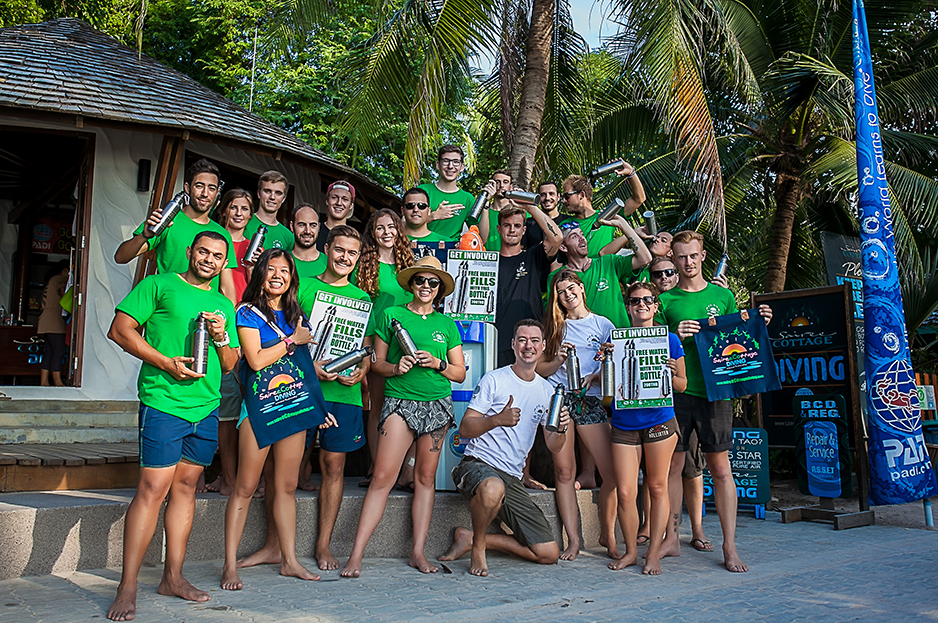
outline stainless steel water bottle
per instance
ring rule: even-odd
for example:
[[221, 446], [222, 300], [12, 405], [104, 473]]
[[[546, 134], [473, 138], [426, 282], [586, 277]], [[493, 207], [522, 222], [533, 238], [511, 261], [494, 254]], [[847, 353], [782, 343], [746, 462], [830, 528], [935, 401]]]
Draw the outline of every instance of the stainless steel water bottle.
[[725, 252], [721, 258], [715, 269], [713, 276], [714, 280], [724, 276], [726, 272], [728, 263], [728, 256]]
[[568, 389], [572, 392], [579, 392], [582, 388], [580, 378], [580, 367], [575, 347], [571, 346], [570, 351], [565, 363], [566, 369]]
[[493, 288], [489, 292], [486, 303], [486, 313], [489, 314], [493, 313], [495, 310], [495, 292]]
[[529, 205], [540, 205], [540, 194], [516, 190], [510, 190], [502, 193], [503, 197], [517, 203]]
[[263, 245], [268, 229], [266, 225], [260, 225], [253, 236], [243, 259], [242, 263], [247, 266], [252, 266], [254, 263], [254, 256], [256, 253]]
[[369, 345], [350, 352], [324, 365], [323, 370], [327, 373], [339, 373], [359, 363], [367, 357], [370, 357], [373, 351], [373, 347]]
[[628, 341], [625, 346], [621, 364], [622, 372], [622, 395], [624, 400], [630, 401], [638, 398], [638, 363], [635, 354], [635, 347], [634, 342]]
[[618, 198], [614, 198], [611, 203], [604, 208], [599, 214], [593, 223], [592, 228], [594, 231], [602, 226], [601, 221], [610, 219], [616, 215], [619, 211], [625, 207], [625, 202]]
[[406, 356], [416, 357], [417, 348], [412, 338], [409, 333], [401, 324], [397, 319], [391, 319], [391, 328], [395, 335], [395, 337], [403, 353]]
[[604, 406], [609, 406], [614, 399], [615, 385], [615, 367], [612, 352], [604, 351], [602, 357], [601, 369], [602, 393]]
[[589, 180], [594, 184], [596, 180], [613, 173], [620, 168], [625, 165], [625, 161], [621, 159], [617, 159], [617, 160], [610, 162], [595, 169], [588, 174]]
[[184, 206], [189, 204], [189, 195], [184, 191], [180, 191], [163, 207], [160, 218], [156, 224], [151, 227], [147, 226], [147, 231], [154, 237], [158, 235], [169, 226], [172, 221], [178, 214]]
[[480, 218], [483, 210], [491, 198], [487, 191], [483, 190], [478, 197], [472, 207], [468, 215], [467, 220], [477, 222]]
[[643, 212], [643, 217], [645, 220], [646, 232], [652, 236], [656, 236], [658, 232], [655, 216], [654, 212], [650, 210]]
[[559, 432], [559, 425], [566, 392], [563, 384], [558, 383], [552, 396], [549, 407], [547, 422], [545, 429], [551, 432]]
[[667, 398], [671, 393], [671, 372], [670, 368], [665, 365], [662, 371], [661, 390], [661, 397]]
[[203, 375], [207, 373], [209, 351], [210, 339], [210, 335], [207, 328], [207, 320], [201, 312], [196, 319], [196, 327], [192, 337], [192, 356], [194, 360], [192, 364], [192, 371]]
[[462, 261], [457, 270], [455, 294], [452, 300], [451, 310], [457, 313], [462, 313], [466, 311], [469, 303], [469, 274], [468, 276], [469, 265], [469, 261]]
[[323, 317], [319, 322], [313, 334], [312, 343], [316, 345], [313, 355], [313, 361], [320, 361], [326, 358], [328, 348], [334, 328], [337, 309], [335, 305], [331, 305], [327, 309]]

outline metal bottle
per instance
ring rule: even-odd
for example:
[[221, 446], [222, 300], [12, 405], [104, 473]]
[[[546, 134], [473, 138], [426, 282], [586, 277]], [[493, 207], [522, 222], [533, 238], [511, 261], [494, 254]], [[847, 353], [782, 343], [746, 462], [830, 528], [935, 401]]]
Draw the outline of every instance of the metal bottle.
[[268, 229], [266, 225], [260, 225], [252, 238], [244, 257], [242, 261], [243, 265], [252, 266], [254, 263], [254, 256], [256, 253], [263, 245]]
[[614, 399], [615, 387], [615, 367], [612, 353], [604, 351], [602, 356], [601, 373], [601, 381], [603, 401], [604, 406], [609, 406]]
[[487, 191], [483, 190], [478, 197], [472, 207], [466, 219], [477, 223], [481, 215], [483, 210], [491, 198], [489, 193]]
[[635, 346], [633, 342], [629, 341], [625, 345], [623, 357], [621, 362], [622, 374], [622, 394], [624, 400], [634, 400], [638, 398], [638, 363], [635, 354]]
[[565, 389], [563, 384], [558, 383], [552, 396], [549, 407], [547, 423], [545, 429], [551, 432], [559, 432], [559, 424], [561, 415], [561, 411], [564, 404], [565, 396]]
[[624, 165], [625, 161], [621, 159], [616, 160], [601, 166], [595, 169], [588, 174], [588, 178], [593, 182], [600, 178], [604, 177], [613, 173]]
[[713, 279], [717, 279], [724, 276], [726, 272], [728, 263], [728, 256], [725, 252], [717, 265], [713, 275]]
[[580, 379], [580, 367], [575, 347], [571, 346], [570, 351], [565, 363], [567, 378], [567, 386], [571, 392], [578, 392], [582, 389]]
[[417, 348], [412, 338], [409, 333], [401, 324], [397, 319], [391, 319], [391, 328], [394, 332], [397, 341], [404, 355], [407, 356], [416, 357]]
[[226, 182], [220, 180], [218, 185], [218, 189], [215, 200], [210, 207], [208, 211], [209, 217], [211, 218], [221, 201], [223, 194], [223, 190]]
[[656, 236], [658, 232], [657, 225], [654, 212], [650, 210], [643, 212], [643, 217], [645, 220], [646, 231], [652, 236]]
[[350, 352], [324, 365], [323, 370], [328, 373], [339, 373], [359, 363], [367, 357], [370, 357], [373, 351], [373, 347], [369, 345]]
[[207, 374], [210, 338], [207, 326], [207, 320], [201, 312], [196, 319], [196, 327], [192, 337], [192, 356], [194, 360], [192, 364], [192, 371], [198, 374]]
[[189, 195], [184, 191], [180, 191], [163, 207], [160, 218], [154, 226], [148, 226], [147, 230], [153, 237], [158, 235], [169, 226], [170, 222], [175, 218], [184, 206], [189, 204]]
[[531, 205], [540, 205], [540, 195], [536, 193], [514, 190], [510, 190], [502, 193], [502, 196], [507, 199], [515, 201], [517, 203]]
[[323, 317], [317, 325], [312, 338], [312, 343], [316, 345], [313, 355], [313, 361], [321, 361], [327, 357], [327, 351], [335, 325], [335, 320], [337, 309], [335, 305], [331, 305], [327, 309]]
[[615, 216], [619, 211], [625, 207], [625, 203], [619, 198], [614, 198], [610, 204], [603, 209], [593, 223], [592, 228], [594, 230], [599, 229], [602, 225], [599, 221], [607, 220]]
[[456, 313], [464, 313], [468, 306], [469, 277], [468, 273], [469, 267], [469, 261], [462, 261], [457, 269], [456, 284], [453, 297], [451, 300], [451, 310]]
[[486, 313], [489, 314], [493, 313], [495, 310], [495, 293], [494, 289], [489, 291], [486, 303]]
[[671, 370], [665, 365], [662, 371], [661, 388], [661, 397], [667, 397], [671, 395]]

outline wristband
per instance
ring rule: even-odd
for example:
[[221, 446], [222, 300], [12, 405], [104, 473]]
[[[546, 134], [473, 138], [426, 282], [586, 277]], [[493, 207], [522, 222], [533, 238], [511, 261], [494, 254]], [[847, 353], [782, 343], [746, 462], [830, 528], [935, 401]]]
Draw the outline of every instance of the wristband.
[[222, 347], [226, 346], [230, 344], [230, 337], [227, 331], [226, 331], [222, 340], [218, 341], [213, 340], [214, 345], [217, 347]]

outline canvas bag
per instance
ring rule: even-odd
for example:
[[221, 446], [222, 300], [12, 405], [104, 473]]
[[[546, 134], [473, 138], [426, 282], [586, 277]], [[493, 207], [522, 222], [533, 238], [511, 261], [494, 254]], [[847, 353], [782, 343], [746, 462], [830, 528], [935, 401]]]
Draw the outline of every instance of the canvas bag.
[[765, 322], [755, 309], [699, 320], [700, 330], [694, 337], [703, 374], [708, 400], [712, 402], [781, 389]]

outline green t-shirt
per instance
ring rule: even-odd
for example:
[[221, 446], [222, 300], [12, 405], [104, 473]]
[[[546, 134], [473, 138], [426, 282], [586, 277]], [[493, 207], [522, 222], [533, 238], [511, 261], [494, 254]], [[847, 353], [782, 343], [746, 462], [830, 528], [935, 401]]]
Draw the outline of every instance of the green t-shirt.
[[598, 257], [600, 252], [603, 248], [617, 237], [617, 228], [603, 225], [594, 231], [592, 228], [599, 215], [599, 212], [595, 212], [592, 216], [586, 218], [580, 219], [573, 217], [568, 218], [561, 222], [561, 227], [564, 223], [573, 222], [577, 222], [588, 242], [588, 257]]
[[[586, 304], [590, 311], [606, 317], [618, 328], [631, 327], [630, 322], [625, 305], [620, 284], [628, 284], [634, 280], [635, 272], [632, 266], [632, 257], [609, 254], [592, 259], [590, 266], [586, 271], [576, 273], [584, 283], [586, 294]], [[561, 269], [557, 269], [550, 274], [547, 282], [549, 288], [555, 274]]]
[[[462, 189], [452, 193], [447, 193], [438, 189], [435, 183], [422, 184], [418, 187], [428, 193], [431, 211], [436, 211], [441, 202], [446, 201], [450, 204], [463, 204], [463, 209], [452, 218], [433, 221], [429, 223], [428, 227], [448, 241], [457, 241], [462, 232], [463, 223], [466, 223], [468, 214], [474, 204], [475, 198], [472, 194]], [[469, 225], [476, 224], [470, 221]]]
[[249, 221], [244, 231], [244, 236], [251, 240], [261, 224], [268, 227], [263, 245], [263, 249], [278, 248], [287, 250], [292, 252], [295, 243], [294, 236], [290, 229], [278, 222], [274, 227], [263, 223], [255, 213]]
[[[371, 299], [374, 304], [371, 317], [375, 320], [370, 325], [370, 332], [366, 335], [374, 335], [377, 321], [381, 318], [385, 309], [393, 306], [406, 304], [413, 299], [413, 293], [402, 288], [397, 281], [397, 272], [396, 265], [379, 262], [378, 291]], [[357, 277], [358, 266], [350, 279], [354, 282]]]
[[[659, 319], [663, 324], [667, 324], [671, 332], [676, 334], [678, 324], [684, 320], [699, 320], [736, 312], [737, 308], [733, 294], [730, 290], [708, 283], [704, 289], [698, 292], [688, 292], [676, 287], [660, 295], [660, 304]], [[681, 342], [685, 352], [685, 362], [687, 382], [685, 393], [702, 398], [707, 398], [695, 337], [691, 336]]]
[[489, 227], [489, 232], [488, 237], [484, 242], [485, 250], [490, 251], [500, 251], [501, 247], [501, 240], [498, 228], [498, 220], [499, 212], [494, 210], [488, 209]]
[[[149, 250], [155, 250], [157, 267], [157, 272], [163, 274], [184, 273], [188, 271], [189, 261], [186, 256], [186, 249], [191, 246], [197, 234], [204, 231], [213, 231], [223, 235], [228, 244], [228, 252], [225, 268], [237, 268], [237, 258], [230, 234], [212, 219], [205, 224], [198, 224], [181, 211], [173, 220], [172, 225], [166, 228], [157, 236], [147, 241]], [[141, 236], [145, 223], [137, 227], [133, 234]], [[212, 287], [218, 290], [218, 277], [212, 280]]]
[[[224, 317], [232, 349], [239, 345], [235, 321], [235, 312], [231, 301], [214, 290], [204, 290], [188, 283], [177, 273], [164, 273], [144, 278], [115, 309], [130, 316], [145, 328], [144, 339], [159, 352], [167, 357], [192, 356], [192, 338], [199, 312], [210, 312]], [[220, 398], [221, 367], [216, 348], [210, 344], [207, 374], [199, 379], [178, 381], [169, 374], [146, 362], [142, 363], [138, 378], [138, 392], [140, 403], [191, 422], [201, 421], [219, 406]]]
[[[440, 359], [447, 360], [448, 351], [463, 344], [458, 329], [453, 320], [437, 312], [427, 315], [426, 319], [403, 306], [394, 306], [386, 309], [381, 317], [376, 323], [376, 335], [388, 344], [387, 363], [397, 364], [403, 355], [391, 326], [391, 319], [397, 319], [410, 335], [418, 349], [426, 351]], [[402, 399], [420, 401], [429, 401], [438, 400], [451, 395], [452, 387], [450, 380], [434, 369], [414, 365], [406, 374], [387, 378], [385, 388], [386, 396]]]
[[325, 271], [327, 264], [327, 259], [325, 253], [320, 252], [319, 256], [315, 260], [309, 261], [301, 260], [293, 256], [298, 274], [301, 279], [315, 277], [321, 274]]
[[[301, 279], [298, 298], [301, 309], [309, 318], [311, 326], [315, 327], [321, 318], [309, 317], [318, 292], [326, 292], [357, 300], [371, 301], [369, 295], [351, 283], [341, 286], [329, 285], [316, 277], [305, 279]], [[357, 384], [350, 386], [343, 385], [337, 381], [320, 381], [322, 392], [326, 402], [336, 402], [358, 406], [362, 406], [361, 385]], [[374, 313], [372, 312], [365, 330], [365, 336], [373, 333], [371, 326]]]
[[[408, 237], [412, 242], [426, 243], [447, 242], [451, 241], [451, 240], [431, 230], [431, 232], [425, 236], [421, 237], [416, 237], [408, 235]], [[410, 245], [413, 247], [414, 245]]]

